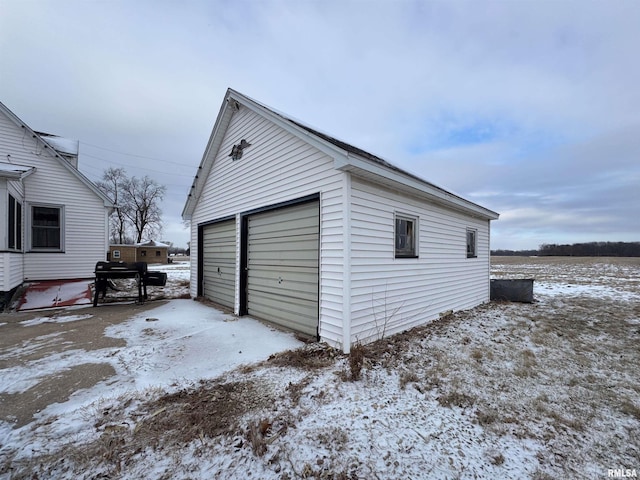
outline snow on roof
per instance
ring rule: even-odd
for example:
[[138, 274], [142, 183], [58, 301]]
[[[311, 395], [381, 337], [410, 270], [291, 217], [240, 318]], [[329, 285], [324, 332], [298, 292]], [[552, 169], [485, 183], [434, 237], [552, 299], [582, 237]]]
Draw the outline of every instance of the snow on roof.
[[79, 149], [79, 141], [66, 138], [46, 133], [40, 132], [35, 132], [53, 148], [60, 153], [68, 155], [78, 155]]
[[152, 240], [148, 240], [148, 241], [135, 244], [136, 246], [145, 247], [165, 247], [169, 249], [170, 245], [159, 242]]
[[30, 173], [35, 169], [35, 167], [16, 164], [5, 162], [0, 162], [0, 177], [20, 178]]

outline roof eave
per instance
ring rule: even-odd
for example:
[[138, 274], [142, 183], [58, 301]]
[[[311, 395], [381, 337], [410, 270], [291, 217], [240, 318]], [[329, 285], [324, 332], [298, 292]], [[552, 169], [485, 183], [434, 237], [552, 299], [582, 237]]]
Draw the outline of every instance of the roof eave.
[[344, 159], [334, 159], [334, 166], [337, 170], [350, 172], [355, 175], [375, 182], [412, 193], [428, 199], [433, 202], [464, 213], [473, 216], [488, 220], [495, 220], [499, 219], [499, 214], [495, 212], [449, 192], [419, 178], [386, 167], [351, 154], [347, 154]]

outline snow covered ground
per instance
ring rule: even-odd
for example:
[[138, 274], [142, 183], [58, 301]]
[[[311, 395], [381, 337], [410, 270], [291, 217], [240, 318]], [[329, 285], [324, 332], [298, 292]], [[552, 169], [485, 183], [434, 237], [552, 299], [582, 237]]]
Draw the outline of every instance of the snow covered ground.
[[[74, 362], [111, 362], [118, 375], [41, 412], [31, 424], [13, 430], [8, 423], [0, 427], [0, 478], [82, 478], [257, 478], [272, 479], [317, 478], [538, 478], [607, 478], [609, 469], [640, 469], [640, 352], [640, 265], [637, 261], [567, 262], [519, 259], [494, 264], [492, 275], [502, 278], [535, 278], [535, 304], [494, 303], [456, 314], [406, 334], [386, 339], [364, 349], [362, 366], [332, 350], [308, 344], [299, 351], [266, 359], [273, 353], [302, 345], [293, 337], [246, 318], [238, 319], [190, 300], [175, 300], [108, 330], [109, 336], [126, 339], [127, 347], [86, 352], [73, 351], [32, 364], [2, 370], [2, 391], [18, 391], [37, 381], [43, 371], [51, 372]], [[79, 308], [57, 321], [90, 321]], [[362, 374], [360, 380], [352, 380], [354, 370]], [[0, 352], [0, 361], [13, 352]]]

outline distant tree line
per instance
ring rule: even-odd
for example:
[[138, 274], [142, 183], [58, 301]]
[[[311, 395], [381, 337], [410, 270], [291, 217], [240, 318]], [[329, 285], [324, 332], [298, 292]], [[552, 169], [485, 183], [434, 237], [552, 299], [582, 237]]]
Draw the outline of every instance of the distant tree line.
[[495, 250], [491, 251], [491, 255], [498, 256], [568, 256], [594, 257], [598, 256], [617, 257], [640, 257], [640, 242], [591, 242], [587, 243], [563, 244], [541, 244], [538, 250]]
[[591, 242], [587, 243], [577, 243], [569, 245], [544, 244], [540, 246], [538, 255], [543, 256], [598, 256], [621, 257], [636, 257], [640, 256], [640, 242]]
[[491, 253], [492, 256], [538, 256], [538, 250], [511, 250], [499, 249], [497, 250], [492, 250]]

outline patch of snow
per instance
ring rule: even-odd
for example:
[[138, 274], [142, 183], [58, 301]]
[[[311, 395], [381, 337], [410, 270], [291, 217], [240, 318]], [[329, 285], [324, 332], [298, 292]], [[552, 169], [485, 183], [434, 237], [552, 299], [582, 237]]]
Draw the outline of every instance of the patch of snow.
[[[77, 391], [67, 402], [51, 405], [37, 415], [36, 420], [51, 416], [58, 417], [49, 427], [63, 435], [79, 435], [88, 428], [86, 421], [86, 409], [97, 400], [113, 398], [125, 393], [153, 388], [171, 389], [195, 380], [215, 377], [238, 366], [266, 359], [273, 353], [302, 346], [292, 333], [280, 331], [248, 317], [238, 318], [191, 300], [172, 300], [127, 321], [107, 328], [105, 332], [109, 337], [126, 339], [128, 345], [123, 348], [110, 348], [86, 351], [74, 349], [52, 354], [11, 367], [2, 369], [2, 383], [0, 393], [10, 394], [23, 392], [37, 384], [45, 377], [73, 366], [88, 363], [110, 363], [118, 374], [90, 388]], [[34, 441], [29, 425], [19, 429], [13, 429], [5, 422], [0, 422], [0, 445], [23, 449]], [[15, 347], [24, 353], [27, 349], [39, 349], [57, 333], [32, 339]], [[0, 356], [0, 360], [12, 355], [8, 352]]]
[[93, 314], [85, 314], [83, 315], [76, 315], [50, 316], [31, 319], [20, 322], [20, 325], [26, 327], [37, 325], [45, 323], [65, 323], [77, 321], [81, 320], [85, 320], [93, 318]]

